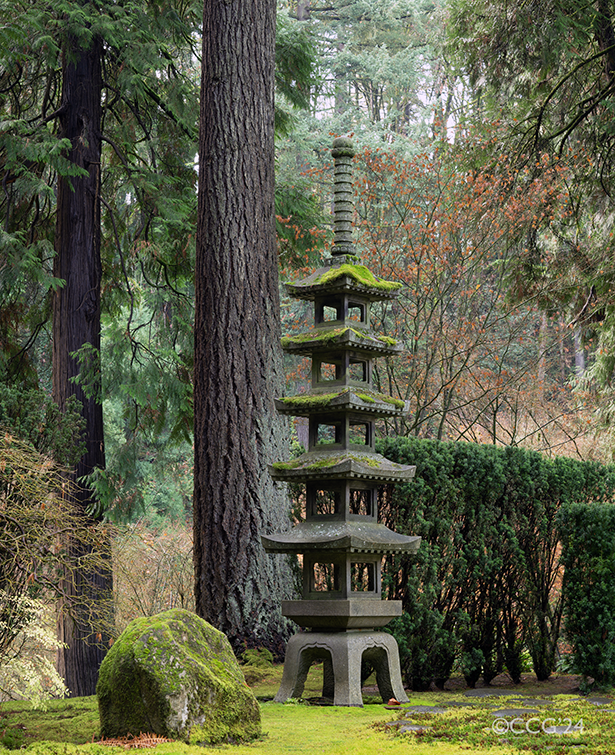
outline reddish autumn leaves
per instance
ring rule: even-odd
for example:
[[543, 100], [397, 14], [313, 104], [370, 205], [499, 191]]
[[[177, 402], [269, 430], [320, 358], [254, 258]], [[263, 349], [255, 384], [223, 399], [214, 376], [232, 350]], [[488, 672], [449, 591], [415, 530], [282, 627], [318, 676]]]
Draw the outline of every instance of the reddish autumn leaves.
[[404, 283], [402, 297], [377, 309], [373, 328], [402, 342], [404, 349], [402, 358], [378, 361], [377, 388], [408, 401], [408, 414], [386, 430], [398, 434], [512, 444], [535, 439], [539, 448], [559, 443], [575, 432], [568, 409], [569, 333], [558, 316], [544, 314], [537, 299], [518, 304], [524, 260], [554, 213], [566, 212], [565, 167], [548, 159], [522, 170], [512, 168], [505, 154], [497, 155], [492, 144], [466, 142], [463, 149], [447, 144], [406, 160], [391, 150], [364, 150], [356, 160], [355, 236], [360, 259], [379, 276]]

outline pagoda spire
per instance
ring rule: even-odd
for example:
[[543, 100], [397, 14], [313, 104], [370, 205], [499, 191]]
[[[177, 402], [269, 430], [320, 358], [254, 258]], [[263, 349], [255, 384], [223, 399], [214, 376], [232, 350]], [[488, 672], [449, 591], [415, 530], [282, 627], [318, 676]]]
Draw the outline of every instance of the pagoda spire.
[[342, 255], [355, 255], [355, 248], [353, 242], [353, 175], [352, 160], [356, 153], [352, 141], [346, 137], [339, 137], [333, 141], [332, 155], [334, 159], [334, 245], [330, 253], [335, 257]]

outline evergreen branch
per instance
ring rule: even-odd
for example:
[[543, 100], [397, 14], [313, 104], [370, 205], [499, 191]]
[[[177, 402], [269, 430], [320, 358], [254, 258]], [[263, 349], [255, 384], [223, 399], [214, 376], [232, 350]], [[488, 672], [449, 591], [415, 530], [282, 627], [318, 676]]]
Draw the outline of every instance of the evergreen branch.
[[[547, 96], [542, 105], [539, 111], [538, 120], [535, 131], [536, 135], [535, 145], [537, 143], [543, 116], [545, 114], [547, 106], [561, 87], [569, 80], [580, 70], [595, 60], [615, 50], [615, 44], [585, 59], [575, 66], [572, 70], [562, 77], [556, 85]], [[557, 137], [557, 134], [552, 137], [553, 138]]]
[[127, 291], [130, 298], [130, 311], [126, 327], [128, 332], [130, 329], [130, 325], [132, 321], [134, 312], [134, 297], [127, 273], [118, 232], [113, 212], [110, 206], [102, 196], [99, 197], [101, 201], [107, 209], [112, 223], [116, 245], [123, 273], [127, 288]]
[[25, 122], [32, 124], [39, 121], [38, 125], [40, 126], [45, 124], [54, 119], [59, 117], [66, 112], [68, 104], [65, 101], [60, 107], [47, 116], [46, 116], [39, 120], [39, 115]]
[[197, 130], [192, 128], [187, 125], [169, 108], [167, 106], [159, 96], [148, 84], [144, 84], [144, 90], [169, 118], [181, 128], [185, 135], [192, 140], [196, 140], [198, 136]]
[[598, 99], [576, 116], [573, 120], [567, 127], [552, 135], [553, 140], [563, 133], [563, 139], [559, 149], [560, 157], [563, 152], [564, 147], [569, 137], [576, 127], [582, 122], [605, 100], [607, 96], [615, 92], [615, 84], [603, 91]]
[[129, 174], [131, 171], [131, 167], [128, 161], [115, 141], [105, 134], [101, 134], [101, 140], [108, 143], [113, 149], [117, 156], [120, 160]]
[[164, 277], [168, 288], [179, 298], [185, 298], [188, 302], [191, 298], [182, 293], [174, 288], [169, 279], [168, 270], [168, 265], [161, 260], [159, 261], [163, 269]]

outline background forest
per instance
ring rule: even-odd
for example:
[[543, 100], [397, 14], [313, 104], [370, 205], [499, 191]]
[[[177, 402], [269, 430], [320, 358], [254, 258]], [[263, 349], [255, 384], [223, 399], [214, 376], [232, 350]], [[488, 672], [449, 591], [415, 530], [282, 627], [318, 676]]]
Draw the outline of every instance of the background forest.
[[[466, 442], [528, 449], [553, 457], [612, 462], [614, 337], [612, 168], [615, 37], [611, 7], [601, 0], [584, 6], [565, 0], [503, 3], [484, 0], [299, 0], [278, 2], [276, 45], [276, 226], [281, 280], [290, 280], [316, 265], [331, 243], [330, 144], [334, 135], [351, 134], [360, 154], [355, 163], [357, 253], [376, 274], [404, 283], [401, 299], [378, 310], [374, 327], [404, 344], [403, 357], [377, 365], [377, 388], [407, 402], [404, 420], [381, 424], [380, 437]], [[87, 518], [106, 522], [113, 556], [113, 623], [109, 606], [96, 616], [103, 645], [136, 616], [176, 605], [192, 607], [193, 336], [201, 5], [173, 0], [92, 4], [78, 0], [49, 3], [0, 0], [4, 20], [0, 33], [0, 423], [10, 448], [30, 449], [32, 469], [53, 461], [66, 469], [85, 453], [82, 440], [96, 439], [99, 459], [74, 477]], [[92, 267], [101, 289], [99, 335], [76, 348], [63, 344], [79, 370], [62, 379], [55, 353], [67, 337], [54, 318], [54, 296], [63, 290], [64, 202], [92, 194], [74, 187], [86, 175], [97, 179], [99, 261]], [[99, 152], [80, 165], [69, 156], [75, 142], [67, 121], [70, 62], [87, 62], [99, 98], [91, 111]], [[19, 632], [49, 601], [75, 599], [42, 577], [33, 597], [44, 601], [20, 614]], [[285, 332], [305, 325], [307, 310], [282, 298], [282, 327]], [[0, 587], [10, 607], [19, 593], [14, 566], [0, 564]], [[102, 406], [103, 437], [92, 436], [78, 402]], [[305, 364], [287, 361], [288, 392], [299, 393], [306, 384]], [[2, 481], [3, 503], [15, 493], [15, 463]], [[85, 533], [74, 549], [95, 559], [98, 550]], [[300, 423], [288, 433], [300, 445], [306, 438]], [[24, 510], [30, 497], [19, 493]]]

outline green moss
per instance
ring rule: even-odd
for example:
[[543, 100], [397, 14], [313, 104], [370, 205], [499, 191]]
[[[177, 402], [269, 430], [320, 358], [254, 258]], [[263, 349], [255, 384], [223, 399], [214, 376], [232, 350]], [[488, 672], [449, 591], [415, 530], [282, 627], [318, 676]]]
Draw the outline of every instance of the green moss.
[[289, 407], [300, 406], [308, 408], [320, 408], [328, 405], [334, 398], [338, 397], [342, 393], [330, 393], [326, 394], [302, 394], [295, 396], [285, 397], [278, 399]]
[[320, 469], [333, 466], [340, 462], [339, 457], [327, 458], [306, 464], [306, 461], [302, 456], [297, 459], [286, 462], [274, 462], [272, 465], [273, 468], [279, 470], [286, 470], [306, 468], [313, 469]]
[[356, 393], [357, 397], [367, 403], [376, 403], [376, 398], [373, 396], [369, 394], [361, 393], [362, 394]]
[[379, 402], [383, 402], [401, 409], [405, 406], [404, 401], [384, 394], [359, 392], [347, 389], [342, 391], [324, 394], [302, 394], [295, 396], [279, 398], [279, 401], [283, 402], [288, 408], [299, 407], [306, 410], [322, 408], [327, 406], [335, 399], [344, 395], [352, 392], [360, 399], [366, 403], [373, 404]]
[[390, 346], [394, 346], [397, 344], [397, 340], [391, 337], [371, 334], [366, 333], [355, 329], [350, 329], [354, 334], [364, 339], [375, 339], [385, 344]]
[[144, 617], [131, 622], [108, 653], [101, 666], [97, 690], [102, 736], [110, 737], [145, 731], [192, 742], [214, 743], [253, 738], [260, 735], [260, 715], [256, 701], [250, 692], [226, 637], [197, 616], [187, 611], [176, 609], [151, 617]]
[[380, 460], [367, 456], [354, 456], [353, 454], [353, 459], [368, 466], [372, 468], [376, 468], [380, 467]]
[[357, 397], [368, 403], [374, 403], [377, 401], [381, 401], [392, 405], [399, 408], [404, 408], [405, 404], [403, 400], [392, 397], [385, 394], [378, 394], [356, 393]]
[[294, 335], [285, 336], [281, 338], [282, 346], [287, 346], [293, 344], [298, 344], [311, 341], [319, 341], [325, 343], [331, 341], [340, 336], [349, 329], [345, 328], [335, 328], [337, 329], [317, 330], [319, 331], [313, 330]]
[[301, 470], [310, 471], [329, 468], [341, 463], [347, 459], [351, 459], [355, 461], [366, 465], [372, 468], [379, 468], [382, 457], [379, 458], [366, 455], [361, 455], [353, 453], [346, 453], [344, 454], [334, 454], [314, 461], [310, 461], [306, 454], [296, 459], [285, 462], [275, 462], [271, 465], [274, 470], [284, 471], [285, 470]]
[[[263, 701], [261, 712], [266, 738], [228, 748], [225, 744], [204, 752], [202, 748], [178, 742], [162, 744], [149, 751], [154, 755], [309, 755], [314, 753], [368, 755], [467, 755], [470, 751], [480, 755], [503, 755], [524, 752], [549, 755], [554, 749], [560, 752], [615, 753], [615, 732], [609, 712], [585, 699], [564, 693], [578, 683], [578, 678], [559, 674], [544, 682], [524, 678], [523, 697], [542, 698], [551, 703], [544, 717], [571, 720], [573, 726], [582, 718], [585, 732], [559, 736], [542, 734], [503, 737], [511, 742], [506, 746], [502, 737], [492, 730], [494, 697], [484, 699], [470, 698], [475, 704], [470, 707], [456, 707], [439, 716], [418, 714], [432, 728], [423, 735], [401, 734], [391, 722], [409, 714], [404, 705], [399, 712], [387, 710], [381, 705], [369, 705], [369, 698], [364, 697], [365, 708], [322, 707], [301, 704], [283, 705]], [[46, 711], [31, 710], [31, 705], [23, 701], [2, 702], [2, 729], [19, 728], [24, 732], [25, 755], [121, 755], [128, 750], [95, 743], [98, 724], [96, 697], [53, 700]], [[448, 703], [467, 702], [462, 675], [455, 675], [453, 691], [410, 692], [410, 704], [448, 707]], [[282, 676], [282, 666], [277, 666], [252, 689], [257, 698], [270, 699], [278, 690]], [[322, 665], [313, 664], [309, 671], [304, 691], [304, 698], [319, 697], [322, 692], [323, 677]], [[507, 684], [502, 688], [518, 694], [520, 686]], [[0, 747], [0, 753], [9, 754]]]
[[264, 668], [268, 669], [273, 668], [274, 658], [273, 654], [267, 648], [261, 647], [263, 648], [249, 648], [244, 651], [242, 658], [244, 665], [251, 665], [255, 667]]
[[338, 278], [347, 276], [352, 278], [358, 283], [367, 287], [384, 291], [393, 291], [401, 288], [403, 284], [396, 282], [383, 280], [376, 277], [366, 266], [361, 265], [344, 264], [338, 267], [333, 267], [321, 275], [315, 282], [317, 285], [324, 285], [336, 281]]
[[298, 334], [285, 336], [281, 340], [282, 346], [312, 342], [327, 343], [341, 337], [346, 333], [352, 333], [357, 337], [366, 341], [378, 341], [389, 346], [395, 346], [398, 341], [388, 336], [381, 336], [349, 327], [341, 327], [343, 328], [325, 329], [318, 329], [312, 330]]
[[387, 336], [376, 336], [379, 340], [388, 345], [393, 346], [397, 345], [397, 340], [391, 337]]

